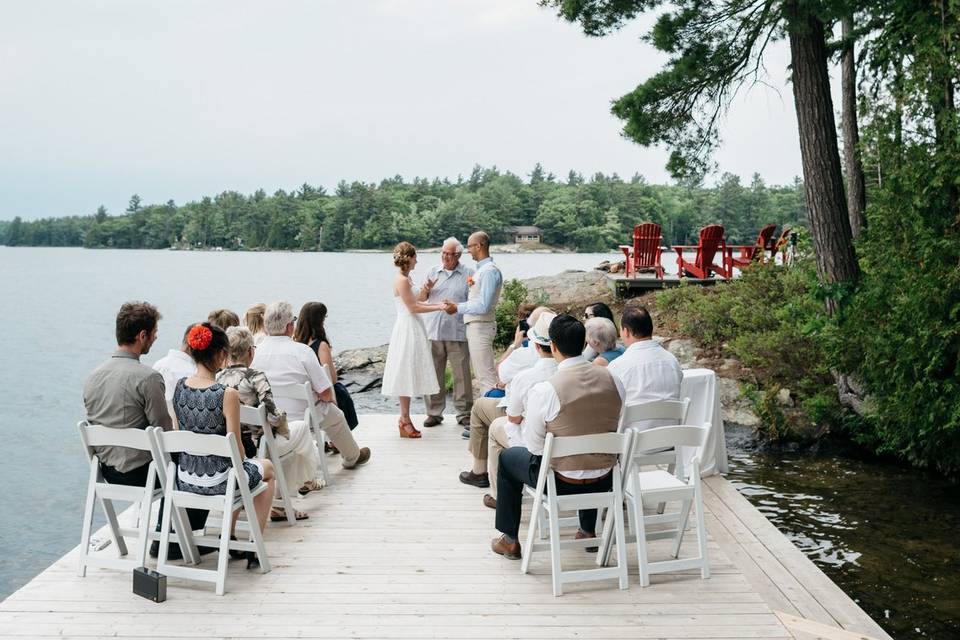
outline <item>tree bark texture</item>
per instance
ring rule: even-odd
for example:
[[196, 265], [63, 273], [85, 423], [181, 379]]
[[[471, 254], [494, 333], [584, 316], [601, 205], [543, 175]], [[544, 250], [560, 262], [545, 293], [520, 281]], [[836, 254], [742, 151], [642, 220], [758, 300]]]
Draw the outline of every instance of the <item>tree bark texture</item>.
[[852, 237], [857, 238], [866, 226], [865, 210], [866, 198], [864, 173], [859, 150], [859, 135], [857, 113], [857, 97], [854, 41], [845, 41], [850, 38], [853, 30], [853, 15], [847, 15], [842, 18], [842, 35], [846, 44], [841, 63], [841, 79], [842, 123], [844, 143], [844, 165], [847, 181], [847, 205]]
[[845, 195], [827, 65], [827, 53], [823, 23], [811, 11], [809, 3], [803, 0], [790, 0], [785, 4], [791, 54], [793, 91], [797, 116], [806, 197], [819, 278], [822, 283], [842, 283], [856, 280], [860, 274], [854, 251]]

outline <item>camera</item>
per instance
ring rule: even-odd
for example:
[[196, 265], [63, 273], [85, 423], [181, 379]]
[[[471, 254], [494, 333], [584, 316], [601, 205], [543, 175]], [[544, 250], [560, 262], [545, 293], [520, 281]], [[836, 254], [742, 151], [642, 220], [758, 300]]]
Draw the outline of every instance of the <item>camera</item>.
[[525, 333], [530, 329], [528, 321], [525, 317], [524, 319], [519, 320], [518, 324], [518, 328], [523, 332]]

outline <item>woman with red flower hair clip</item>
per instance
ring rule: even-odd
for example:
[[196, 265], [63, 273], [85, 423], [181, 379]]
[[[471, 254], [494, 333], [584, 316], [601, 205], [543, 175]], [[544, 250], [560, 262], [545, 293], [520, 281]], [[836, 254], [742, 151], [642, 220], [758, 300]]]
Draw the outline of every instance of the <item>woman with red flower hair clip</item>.
[[[216, 373], [225, 365], [229, 345], [226, 333], [218, 326], [206, 322], [192, 326], [187, 335], [187, 346], [189, 354], [197, 364], [197, 371], [193, 376], [180, 379], [177, 383], [173, 398], [173, 407], [180, 430], [204, 434], [225, 435], [231, 432], [239, 444], [241, 440], [239, 392], [235, 389], [227, 387], [215, 380]], [[221, 495], [225, 493], [231, 462], [229, 458], [211, 455], [195, 455], [185, 452], [179, 455], [177, 477], [177, 489], [205, 495]], [[269, 487], [254, 498], [255, 515], [264, 531], [274, 496], [274, 469], [269, 460], [247, 459], [242, 463], [249, 487], [254, 488], [263, 480]], [[259, 567], [259, 560], [254, 552], [242, 552], [248, 561], [247, 569]]]

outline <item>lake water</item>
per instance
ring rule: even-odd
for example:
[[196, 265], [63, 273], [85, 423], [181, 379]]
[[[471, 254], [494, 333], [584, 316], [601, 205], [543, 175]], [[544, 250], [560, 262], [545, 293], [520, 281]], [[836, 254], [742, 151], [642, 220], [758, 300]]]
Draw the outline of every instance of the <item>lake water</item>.
[[[0, 469], [2, 483], [17, 490], [0, 492], [0, 600], [78, 543], [86, 472], [75, 424], [84, 417], [81, 388], [88, 373], [115, 351], [114, 320], [117, 309], [126, 300], [147, 300], [163, 313], [157, 342], [142, 362], [150, 364], [177, 346], [188, 323], [205, 320], [209, 310], [225, 307], [242, 314], [250, 304], [285, 299], [296, 307], [309, 300], [323, 301], [330, 309], [327, 326], [335, 350], [385, 344], [389, 338], [395, 311], [390, 287], [395, 270], [389, 253], [267, 253], [92, 250], [66, 248], [0, 248], [0, 390], [0, 431], [5, 437], [5, 461]], [[506, 254], [494, 256], [506, 279], [556, 274], [566, 269], [591, 269], [602, 260], [616, 258], [615, 254]], [[423, 254], [413, 279], [421, 279], [440, 254]]]

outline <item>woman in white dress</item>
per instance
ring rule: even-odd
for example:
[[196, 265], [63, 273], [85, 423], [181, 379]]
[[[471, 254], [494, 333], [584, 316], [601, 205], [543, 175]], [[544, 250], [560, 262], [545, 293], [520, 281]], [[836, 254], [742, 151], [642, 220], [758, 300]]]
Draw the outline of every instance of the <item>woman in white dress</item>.
[[410, 242], [401, 242], [395, 247], [393, 255], [394, 264], [400, 269], [394, 280], [393, 289], [397, 315], [388, 349], [381, 391], [384, 396], [399, 396], [400, 414], [398, 425], [401, 438], [418, 438], [422, 435], [414, 426], [410, 418], [410, 407], [411, 397], [438, 393], [439, 389], [429, 343], [422, 320], [418, 314], [444, 310], [443, 304], [428, 304], [418, 301], [414, 295], [412, 281], [409, 274], [417, 264], [416, 248]]

